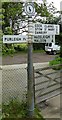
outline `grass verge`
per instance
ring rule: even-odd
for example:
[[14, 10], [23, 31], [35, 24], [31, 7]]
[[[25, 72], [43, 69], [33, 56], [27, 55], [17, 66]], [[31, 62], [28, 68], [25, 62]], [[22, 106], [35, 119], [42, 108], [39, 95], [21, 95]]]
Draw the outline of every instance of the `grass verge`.
[[[9, 119], [11, 118], [30, 118], [28, 116], [27, 103], [28, 102], [22, 102], [24, 101], [21, 102], [16, 99], [15, 100], [11, 100], [8, 104], [2, 104], [2, 120], [5, 119], [11, 120]], [[40, 113], [39, 109], [36, 107], [35, 106], [34, 114], [33, 118], [40, 118], [41, 120], [45, 120]]]
[[62, 64], [61, 66], [62, 62], [62, 58], [58, 56], [56, 56], [55, 59], [49, 62], [49, 66], [50, 66], [54, 67], [52, 68], [56, 70], [62, 69]]

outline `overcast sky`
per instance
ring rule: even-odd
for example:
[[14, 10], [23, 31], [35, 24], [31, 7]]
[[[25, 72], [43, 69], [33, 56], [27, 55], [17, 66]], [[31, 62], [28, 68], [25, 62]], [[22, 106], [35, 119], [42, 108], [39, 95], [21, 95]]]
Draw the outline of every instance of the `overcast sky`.
[[[60, 10], [60, 3], [62, 0], [47, 0], [47, 3], [49, 3], [53, 2], [55, 7], [58, 9], [56, 10]], [[41, 3], [42, 3], [42, 0], [36, 0]]]
[[47, 0], [48, 3], [54, 2], [54, 6], [58, 9], [56, 10], [60, 10], [60, 3], [62, 0]]
[[[60, 3], [62, 0], [47, 0], [47, 3], [49, 3], [53, 2], [55, 7], [58, 9], [56, 10], [60, 10]], [[21, 0], [24, 1], [30, 2], [28, 1], [33, 2], [31, 1], [35, 2], [33, 1], [39, 1], [37, 2], [42, 3], [42, 0]]]

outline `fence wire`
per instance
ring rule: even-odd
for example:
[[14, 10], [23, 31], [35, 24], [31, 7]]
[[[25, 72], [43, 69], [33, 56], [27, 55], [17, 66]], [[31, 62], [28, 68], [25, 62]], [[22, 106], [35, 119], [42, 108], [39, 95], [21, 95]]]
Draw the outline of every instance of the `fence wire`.
[[[25, 99], [26, 101], [27, 87], [27, 66], [24, 65], [22, 68], [20, 65], [14, 65], [16, 66], [9, 65], [11, 66], [3, 66], [2, 70], [0, 70], [1, 71], [0, 74], [2, 74], [2, 76], [0, 76], [2, 78], [1, 82], [2, 81], [1, 85], [2, 85], [0, 89], [1, 89], [2, 93], [1, 91], [2, 95], [2, 102], [6, 103], [15, 98], [19, 99], [20, 101]], [[53, 90], [54, 84], [56, 88], [58, 86], [60, 91], [60, 80], [61, 82], [60, 78], [61, 74], [60, 76], [60, 71], [58, 71], [58, 75], [56, 72], [55, 74], [55, 71], [51, 69], [50, 71], [48, 67], [48, 70], [47, 71], [42, 69], [43, 68], [39, 69], [35, 69], [40, 67], [38, 66], [40, 65], [36, 66], [34, 71], [35, 73], [34, 77], [35, 85], [34, 84], [35, 88], [35, 97], [37, 100], [36, 95], [40, 95], [39, 94], [44, 92], [44, 90], [45, 92], [47, 88], [48, 88], [50, 93], [50, 89], [51, 85]], [[0, 97], [0, 101], [1, 103], [1, 99]], [[49, 86], [49, 89], [48, 87], [46, 86]], [[57, 93], [56, 91], [55, 95]], [[50, 78], [51, 80], [48, 79]], [[59, 78], [58, 76], [59, 74]], [[50, 77], [51, 75], [51, 79]], [[58, 85], [56, 85], [57, 83]], [[62, 71], [61, 72], [62, 74]]]
[[10, 101], [11, 99], [18, 98], [21, 100], [25, 99], [26, 95], [26, 91], [27, 81], [27, 70], [24, 68], [19, 68], [21, 67], [17, 68], [15, 67], [14, 69], [13, 67], [8, 69], [7, 68], [3, 69], [2, 72], [2, 102], [5, 102], [3, 103]]

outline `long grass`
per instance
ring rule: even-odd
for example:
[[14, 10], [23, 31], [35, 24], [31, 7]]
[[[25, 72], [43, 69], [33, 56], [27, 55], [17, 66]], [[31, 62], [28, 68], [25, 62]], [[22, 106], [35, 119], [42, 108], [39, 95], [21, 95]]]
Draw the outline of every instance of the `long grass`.
[[[55, 59], [49, 62], [49, 65], [53, 67], [53, 69], [59, 70], [58, 69], [62, 69], [62, 65], [61, 65], [62, 64], [62, 58], [58, 56], [56, 56]], [[55, 65], [55, 67], [53, 67]], [[56, 66], [57, 65], [57, 66]]]
[[[11, 118], [28, 118], [28, 111], [27, 106], [27, 102], [23, 101], [21, 103], [18, 99], [15, 99], [11, 100], [8, 104], [4, 104], [3, 102], [2, 107], [2, 117], [3, 119], [2, 120], [5, 118], [7, 119], [8, 117], [8, 120]], [[34, 110], [34, 114], [33, 118], [40, 118], [42, 120], [46, 120], [44, 119], [43, 118], [38, 108], [36, 106]]]

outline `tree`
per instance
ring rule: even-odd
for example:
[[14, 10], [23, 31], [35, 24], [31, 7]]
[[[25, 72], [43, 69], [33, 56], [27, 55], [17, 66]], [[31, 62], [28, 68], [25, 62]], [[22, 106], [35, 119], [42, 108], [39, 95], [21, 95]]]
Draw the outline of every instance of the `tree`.
[[4, 17], [3, 12], [4, 14], [4, 9], [2, 8], [0, 8], [0, 40], [1, 42], [3, 33], [2, 29], [2, 25], [4, 25]]
[[[23, 34], [23, 32], [28, 32], [26, 28], [28, 28], [26, 26], [28, 26], [28, 20], [27, 16], [22, 14], [24, 10], [23, 9], [23, 4], [25, 3], [19, 2], [5, 2], [3, 3], [2, 4], [2, 8], [6, 9], [5, 10], [4, 14], [3, 12], [5, 24], [2, 26], [3, 30], [3, 33], [6, 34], [6, 33], [9, 34], [10, 34], [10, 32], [8, 33], [6, 31], [7, 27], [10, 27], [10, 18], [12, 21], [12, 34], [19, 34], [18, 31], [21, 30]], [[37, 14], [33, 16], [35, 17], [33, 18], [32, 22], [36, 22], [37, 21], [43, 23], [53, 23], [51, 24], [55, 23], [53, 22], [56, 18], [54, 16], [54, 12], [56, 12], [56, 10], [53, 4], [54, 3], [50, 3], [50, 5], [47, 5], [49, 4], [45, 1], [47, 0], [43, 0], [43, 3], [41, 4], [36, 3], [38, 2], [34, 2], [35, 8], [35, 10]], [[39, 16], [42, 17], [46, 17], [46, 20], [44, 21], [41, 19], [35, 19]], [[42, 47], [41, 43], [40, 46], [39, 44], [40, 48]], [[27, 23], [26, 25], [26, 21], [27, 19]], [[20, 28], [20, 24], [21, 22], [21, 26]], [[25, 25], [24, 24], [25, 22]]]
[[10, 25], [10, 19], [12, 19], [12, 28], [14, 31], [14, 25], [17, 21], [17, 20], [21, 18], [22, 8], [22, 3], [16, 2], [18, 3], [14, 2], [4, 2], [2, 5], [2, 6], [5, 10], [4, 16], [5, 16], [4, 22], [5, 20], [5, 25], [3, 27], [3, 32], [5, 28], [5, 27], [9, 27]]
[[[19, 22], [23, 21], [25, 19], [26, 20], [27, 19], [25, 14], [25, 16], [21, 13], [23, 13], [23, 4], [25, 3], [21, 2], [6, 2], [2, 3], [2, 7], [5, 9], [4, 17], [5, 15], [4, 22], [5, 20], [5, 25], [3, 27], [3, 32], [5, 27], [9, 27], [10, 25], [10, 19], [12, 19], [12, 27], [14, 31], [14, 26], [15, 22], [17, 25], [17, 29], [19, 29]], [[33, 17], [41, 16], [42, 17], [46, 17], [48, 23], [49, 22], [52, 20], [52, 19], [54, 15], [53, 15], [56, 10], [52, 2], [49, 6], [48, 3], [45, 1], [47, 0], [43, 0], [43, 3], [39, 5], [39, 4], [35, 2], [34, 5], [35, 3], [35, 10], [37, 13], [37, 15]], [[42, 22], [41, 20], [40, 22]]]

